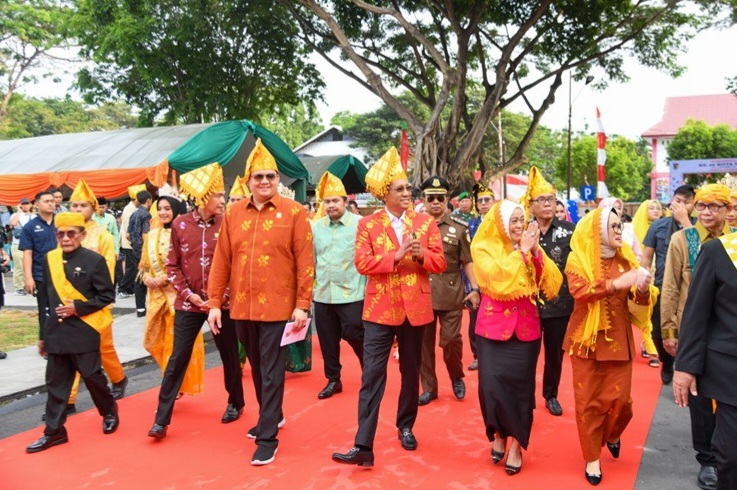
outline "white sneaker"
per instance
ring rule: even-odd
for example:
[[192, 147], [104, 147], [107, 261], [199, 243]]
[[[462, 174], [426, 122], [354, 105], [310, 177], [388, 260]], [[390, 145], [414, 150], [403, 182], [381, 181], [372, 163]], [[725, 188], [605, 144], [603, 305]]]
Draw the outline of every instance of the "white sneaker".
[[252, 458], [251, 465], [257, 466], [266, 465], [274, 461], [277, 452], [277, 448], [273, 449], [262, 446], [258, 446]]

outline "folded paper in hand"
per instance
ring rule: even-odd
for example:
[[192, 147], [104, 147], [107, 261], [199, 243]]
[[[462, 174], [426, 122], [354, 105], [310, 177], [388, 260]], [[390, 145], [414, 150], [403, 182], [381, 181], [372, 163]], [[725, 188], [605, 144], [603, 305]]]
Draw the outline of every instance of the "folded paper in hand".
[[311, 318], [308, 318], [305, 327], [298, 331], [294, 333], [292, 330], [294, 326], [294, 321], [286, 323], [281, 341], [280, 346], [285, 346], [305, 339], [310, 326]]

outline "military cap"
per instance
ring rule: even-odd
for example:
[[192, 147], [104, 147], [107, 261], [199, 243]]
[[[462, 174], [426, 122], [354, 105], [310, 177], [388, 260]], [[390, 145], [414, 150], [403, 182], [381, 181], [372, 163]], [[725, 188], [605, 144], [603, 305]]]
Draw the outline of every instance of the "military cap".
[[431, 176], [422, 183], [421, 189], [424, 194], [447, 194], [450, 188], [450, 186], [447, 180], [441, 177], [437, 176]]

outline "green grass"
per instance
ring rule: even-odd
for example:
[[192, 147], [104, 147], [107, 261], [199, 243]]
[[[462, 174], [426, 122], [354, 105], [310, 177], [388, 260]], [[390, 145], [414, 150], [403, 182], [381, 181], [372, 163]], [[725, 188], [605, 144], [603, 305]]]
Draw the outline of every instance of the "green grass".
[[38, 319], [38, 315], [36, 311], [28, 311], [9, 309], [5, 308], [0, 311], [0, 351], [7, 351], [35, 345], [37, 344], [39, 331]]

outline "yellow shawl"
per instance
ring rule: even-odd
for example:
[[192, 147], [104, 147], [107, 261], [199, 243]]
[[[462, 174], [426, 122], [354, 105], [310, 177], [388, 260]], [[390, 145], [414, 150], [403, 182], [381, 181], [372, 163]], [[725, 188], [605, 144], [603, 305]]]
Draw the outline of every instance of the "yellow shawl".
[[633, 218], [633, 226], [635, 234], [641, 246], [643, 243], [651, 222], [648, 215], [648, 209], [650, 204], [659, 202], [654, 200], [644, 200], [638, 208]]
[[[48, 261], [52, 283], [54, 288], [62, 301], [73, 300], [87, 301], [87, 298], [78, 291], [67, 278], [64, 270], [62, 254], [63, 250], [59, 247], [47, 253]], [[93, 313], [78, 317], [92, 328], [99, 332], [101, 332], [112, 325], [112, 316], [110, 308], [103, 308]]]
[[[604, 279], [604, 270], [602, 262], [602, 249], [601, 226], [602, 212], [608, 212], [612, 209], [608, 207], [604, 209], [598, 208], [588, 214], [577, 224], [571, 239], [571, 250], [565, 269], [566, 273], [578, 276], [590, 283]], [[594, 348], [599, 332], [603, 331], [605, 336], [611, 326], [609, 317], [605, 312], [605, 305], [606, 297], [602, 299], [588, 303], [588, 312], [582, 324], [578, 325], [573, 335], [573, 343], [588, 348]], [[636, 269], [640, 266], [631, 247], [624, 242], [621, 248], [616, 249], [616, 254], [623, 258], [629, 263], [630, 267]], [[647, 313], [653, 304], [651, 296], [650, 307], [641, 312], [631, 311], [633, 323], [646, 332], [649, 318]], [[657, 289], [651, 285], [650, 290], [650, 295], [657, 294]]]
[[525, 297], [536, 298], [541, 290], [549, 301], [556, 298], [562, 284], [562, 275], [553, 261], [540, 249], [543, 256], [543, 270], [542, 277], [536, 279], [531, 254], [527, 254], [527, 264], [515, 248], [505, 229], [501, 214], [502, 200], [493, 205], [482, 221], [471, 245], [475, 276], [482, 292], [493, 299], [501, 301], [510, 301]]

